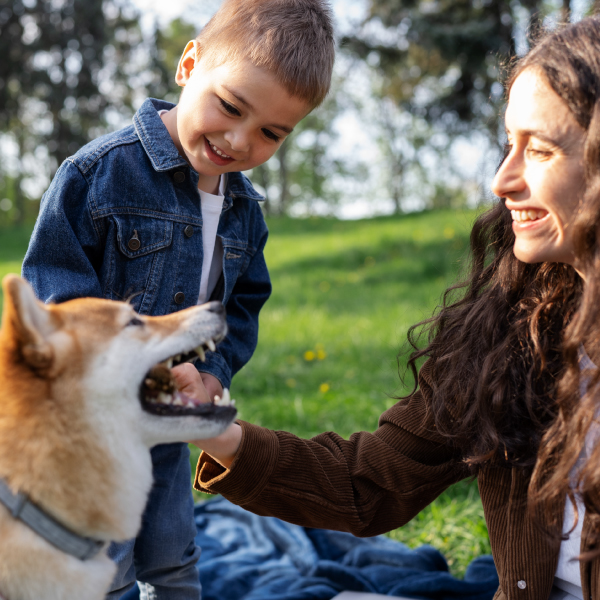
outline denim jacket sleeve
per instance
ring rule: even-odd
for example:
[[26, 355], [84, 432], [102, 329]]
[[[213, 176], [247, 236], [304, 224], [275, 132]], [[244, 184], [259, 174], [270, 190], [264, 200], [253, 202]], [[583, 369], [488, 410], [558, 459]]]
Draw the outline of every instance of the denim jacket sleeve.
[[38, 298], [43, 301], [58, 303], [77, 297], [89, 296], [102, 297], [101, 285], [94, 265], [101, 260], [101, 240], [90, 214], [88, 202], [88, 184], [79, 169], [68, 159], [59, 168], [49, 188], [43, 196], [38, 217], [23, 264], [22, 274], [32, 285]]
[[250, 259], [247, 267], [238, 277], [229, 298], [226, 302], [228, 333], [225, 339], [219, 345], [215, 353], [208, 353], [206, 362], [198, 364], [199, 371], [210, 373], [218, 379], [224, 387], [230, 387], [232, 378], [250, 359], [256, 347], [258, 338], [258, 319], [260, 310], [271, 294], [271, 284], [264, 256], [264, 248], [269, 234], [264, 224], [264, 231], [261, 236], [256, 251]]

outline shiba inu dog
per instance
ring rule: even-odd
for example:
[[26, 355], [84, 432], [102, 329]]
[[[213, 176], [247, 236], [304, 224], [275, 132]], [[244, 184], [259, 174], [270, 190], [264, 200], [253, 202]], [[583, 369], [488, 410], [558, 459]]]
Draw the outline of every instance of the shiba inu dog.
[[153, 478], [149, 448], [156, 444], [211, 437], [223, 432], [237, 414], [228, 393], [214, 403], [202, 404], [176, 391], [169, 369], [174, 365], [203, 355], [227, 333], [222, 304], [211, 303], [162, 317], [138, 316], [128, 304], [98, 299], [77, 299], [58, 305], [42, 305], [24, 280], [10, 275], [3, 280], [4, 306], [0, 336], [0, 596], [10, 600], [103, 600], [116, 568], [106, 555], [108, 542], [135, 538]]

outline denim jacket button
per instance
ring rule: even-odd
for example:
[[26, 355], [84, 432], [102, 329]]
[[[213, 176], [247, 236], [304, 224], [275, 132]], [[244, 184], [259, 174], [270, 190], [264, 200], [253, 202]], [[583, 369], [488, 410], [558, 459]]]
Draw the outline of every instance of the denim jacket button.
[[187, 238], [191, 238], [192, 237], [194, 233], [194, 229], [193, 226], [189, 225], [187, 225], [184, 230], [184, 233]]
[[185, 294], [182, 292], [177, 292], [174, 297], [174, 300], [176, 304], [182, 304], [185, 300]]
[[176, 171], [173, 176], [173, 179], [176, 184], [179, 184], [185, 181], [185, 173], [181, 171]]
[[136, 230], [135, 229], [132, 236], [128, 242], [128, 248], [132, 251], [136, 251], [140, 248], [141, 244]]

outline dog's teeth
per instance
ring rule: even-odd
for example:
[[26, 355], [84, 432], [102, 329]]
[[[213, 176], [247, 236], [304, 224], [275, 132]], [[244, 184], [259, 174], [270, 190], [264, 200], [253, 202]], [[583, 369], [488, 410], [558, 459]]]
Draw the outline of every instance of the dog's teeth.
[[172, 396], [168, 394], [161, 392], [158, 396], [158, 402], [162, 404], [171, 404], [172, 402]]
[[216, 350], [216, 346], [213, 340], [211, 339], [209, 339], [206, 343], [207, 347], [212, 351], [214, 352]]
[[169, 358], [166, 362], [166, 365], [168, 369], [171, 369], [173, 366], [173, 358]]
[[222, 397], [217, 395], [214, 398], [214, 404], [218, 406], [235, 406], [235, 400], [232, 400], [228, 389], [224, 388]]
[[195, 351], [198, 355], [201, 361], [204, 362], [206, 358], [204, 350], [202, 346], [198, 346], [195, 350]]
[[178, 406], [183, 406], [183, 403], [180, 396], [178, 394], [174, 399], [172, 403], [173, 405]]
[[175, 362], [181, 362], [181, 354], [179, 354], [174, 357]]

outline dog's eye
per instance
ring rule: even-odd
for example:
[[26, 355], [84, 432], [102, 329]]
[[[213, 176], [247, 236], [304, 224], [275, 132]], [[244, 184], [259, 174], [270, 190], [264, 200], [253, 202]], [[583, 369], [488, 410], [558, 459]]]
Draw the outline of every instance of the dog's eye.
[[143, 326], [144, 324], [144, 322], [140, 319], [137, 317], [133, 317], [127, 324], [126, 326]]

